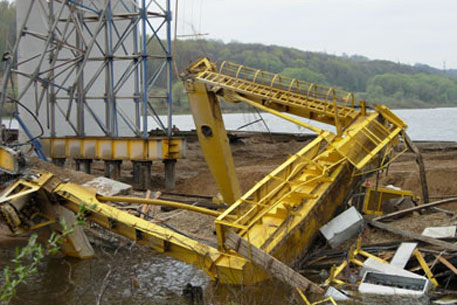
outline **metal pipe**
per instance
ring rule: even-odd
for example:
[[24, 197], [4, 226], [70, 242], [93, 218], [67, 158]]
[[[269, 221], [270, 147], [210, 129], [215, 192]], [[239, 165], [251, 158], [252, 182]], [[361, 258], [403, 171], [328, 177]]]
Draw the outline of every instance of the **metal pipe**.
[[107, 201], [115, 202], [130, 203], [149, 204], [147, 205], [165, 206], [180, 209], [187, 210], [203, 214], [212, 216], [217, 217], [222, 214], [219, 212], [204, 208], [186, 204], [171, 201], [156, 199], [148, 199], [135, 197], [123, 196], [108, 196], [96, 195], [96, 199], [102, 202], [109, 202]]
[[323, 132], [324, 131], [320, 129], [309, 124], [303, 122], [290, 116], [284, 114], [280, 112], [264, 106], [260, 104], [254, 102], [248, 99], [237, 94], [233, 94], [235, 95], [229, 97], [229, 98], [233, 98], [240, 101], [248, 103], [250, 105], [263, 111], [265, 111], [282, 118], [298, 125], [308, 129], [315, 132], [319, 134]]

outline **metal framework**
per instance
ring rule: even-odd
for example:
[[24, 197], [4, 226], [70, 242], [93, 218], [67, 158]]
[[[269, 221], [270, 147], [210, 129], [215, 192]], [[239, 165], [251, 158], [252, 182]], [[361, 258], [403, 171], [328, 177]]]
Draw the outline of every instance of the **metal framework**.
[[[50, 137], [67, 136], [101, 136], [114, 137], [123, 136], [148, 137], [148, 117], [152, 116], [166, 136], [171, 136], [172, 127], [172, 96], [171, 92], [172, 64], [170, 0], [50, 0], [18, 0], [18, 36], [10, 57], [6, 62], [1, 91], [7, 93], [0, 96], [0, 115], [8, 99], [20, 101], [36, 114], [45, 129], [45, 134]], [[156, 111], [157, 104], [166, 102], [167, 120], [162, 120]], [[17, 91], [8, 89], [17, 77], [18, 81]]]

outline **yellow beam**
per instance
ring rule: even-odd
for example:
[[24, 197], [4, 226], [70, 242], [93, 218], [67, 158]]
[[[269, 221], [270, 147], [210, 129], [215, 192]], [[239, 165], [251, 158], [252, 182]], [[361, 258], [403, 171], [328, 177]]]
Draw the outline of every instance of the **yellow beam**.
[[172, 138], [165, 137], [143, 138], [127, 137], [123, 138], [89, 137], [80, 138], [76, 137], [64, 137], [42, 138], [41, 141], [45, 155], [50, 158], [92, 159], [103, 160], [128, 160], [149, 161], [171, 159], [180, 159], [185, 157], [185, 139], [176, 137]]
[[185, 80], [185, 87], [189, 98], [189, 102], [201, 148], [207, 164], [218, 186], [224, 200], [228, 204], [233, 204], [241, 195], [239, 183], [237, 177], [229, 143], [225, 128], [219, 103], [217, 96], [212, 92], [207, 91], [206, 85], [200, 82], [193, 82], [190, 80]]
[[150, 199], [142, 198], [127, 196], [107, 196], [97, 195], [96, 197], [98, 201], [103, 202], [109, 202], [109, 201], [113, 202], [134, 203], [153, 205], [170, 207], [180, 209], [187, 210], [216, 217], [220, 216], [222, 214], [216, 211], [204, 208], [182, 203], [164, 200], [156, 199]]

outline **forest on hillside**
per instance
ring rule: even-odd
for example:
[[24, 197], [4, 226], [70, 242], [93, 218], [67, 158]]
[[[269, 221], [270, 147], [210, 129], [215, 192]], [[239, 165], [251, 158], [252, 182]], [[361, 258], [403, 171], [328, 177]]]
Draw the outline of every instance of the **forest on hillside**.
[[[297, 49], [277, 46], [268, 46], [260, 44], [247, 44], [235, 42], [228, 43], [212, 40], [186, 40], [177, 42], [175, 58], [180, 71], [184, 71], [189, 64], [198, 57], [205, 56], [219, 64], [226, 60], [310, 82], [322, 84], [354, 92], [358, 99], [366, 100], [372, 104], [385, 104], [393, 108], [416, 108], [457, 106], [457, 77], [454, 70], [444, 71], [420, 64], [412, 65], [401, 64], [383, 60], [371, 60], [362, 56], [336, 56], [322, 53], [301, 51]], [[174, 95], [177, 102], [185, 97], [181, 92], [182, 86], [179, 82], [174, 84]]]
[[[174, 57], [179, 73], [184, 72], [186, 67], [199, 57], [205, 56], [219, 64], [225, 60], [284, 75], [306, 81], [330, 86], [354, 92], [359, 100], [365, 100], [370, 104], [385, 104], [394, 108], [457, 107], [457, 70], [439, 70], [423, 64], [409, 65], [382, 60], [373, 60], [357, 55], [336, 56], [317, 52], [309, 52], [287, 47], [234, 42], [226, 43], [216, 40], [177, 40]], [[4, 0], [0, 0], [0, 52], [4, 53], [11, 49], [15, 39], [16, 24], [15, 17], [15, 3]], [[183, 86], [176, 75], [173, 75], [173, 88], [174, 108], [177, 113], [187, 113], [189, 109]], [[148, 65], [150, 75], [159, 68], [163, 61], [149, 60]], [[166, 75], [162, 75], [155, 90], [164, 93], [166, 81]], [[157, 44], [150, 44], [148, 54], [160, 54], [158, 50], [161, 46]], [[160, 113], [166, 110], [165, 100], [156, 105]], [[228, 107], [230, 111], [239, 111], [244, 109]]]

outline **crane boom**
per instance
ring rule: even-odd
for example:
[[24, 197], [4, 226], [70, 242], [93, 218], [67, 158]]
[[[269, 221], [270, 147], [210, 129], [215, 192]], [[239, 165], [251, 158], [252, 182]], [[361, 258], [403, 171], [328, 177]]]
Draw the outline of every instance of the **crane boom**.
[[[245, 284], [261, 281], [267, 277], [268, 264], [259, 261], [259, 257], [241, 255], [235, 240], [247, 242], [263, 257], [274, 258], [286, 264], [292, 264], [309, 249], [320, 227], [330, 220], [338, 208], [347, 202], [356, 186], [362, 182], [366, 173], [375, 171], [388, 162], [388, 156], [408, 126], [385, 106], [376, 106], [374, 111], [366, 109], [363, 102], [356, 104], [352, 93], [300, 81], [227, 62], [222, 64], [219, 70], [205, 57], [190, 66], [184, 80], [202, 151], [224, 199], [230, 205], [226, 210], [217, 212], [195, 207], [187, 209], [214, 216], [217, 239], [217, 248], [185, 236], [178, 232], [124, 212], [106, 202], [136, 202], [183, 207], [181, 203], [123, 197], [107, 197], [97, 195], [94, 190], [57, 179], [47, 172], [29, 173], [7, 188], [0, 197], [0, 213], [14, 232], [28, 231], [48, 225], [57, 226], [57, 219], [70, 216], [65, 211], [77, 212], [85, 205], [88, 219], [114, 232], [202, 269], [213, 279], [232, 284]], [[297, 152], [292, 152], [289, 158], [245, 193], [241, 194], [219, 103], [220, 98], [233, 103], [243, 102], [309, 128], [317, 133], [317, 137]], [[94, 254], [81, 229], [77, 235], [68, 237], [66, 253], [80, 257], [87, 257]], [[335, 126], [336, 132], [320, 129], [288, 115], [290, 114]]]
[[[378, 166], [379, 160], [384, 160], [407, 126], [404, 122], [384, 106], [377, 106], [375, 111], [367, 111], [364, 101], [356, 105], [352, 94], [344, 91], [297, 80], [232, 63], [224, 62], [219, 69], [206, 58], [201, 58], [189, 67], [185, 83], [203, 153], [224, 198], [231, 206], [215, 220], [219, 249], [228, 251], [226, 244], [228, 234], [234, 232], [254, 246], [285, 262], [291, 263], [301, 256], [309, 247], [319, 228], [331, 219], [337, 208], [349, 198], [355, 186], [362, 181], [361, 176], [363, 168]], [[315, 139], [255, 185], [246, 193], [233, 202], [238, 192], [222, 181], [236, 181], [236, 175], [218, 101], [218, 96], [229, 102], [243, 102], [281, 116], [287, 113], [336, 126], [336, 133], [310, 128], [318, 133]], [[217, 260], [217, 265], [230, 265], [230, 257], [222, 256]], [[216, 150], [226, 154], [214, 154]]]

